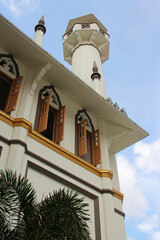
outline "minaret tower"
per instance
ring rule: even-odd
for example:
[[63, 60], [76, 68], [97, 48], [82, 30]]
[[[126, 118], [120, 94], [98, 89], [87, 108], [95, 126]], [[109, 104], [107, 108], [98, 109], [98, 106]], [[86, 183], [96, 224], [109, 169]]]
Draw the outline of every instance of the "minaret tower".
[[93, 72], [91, 76], [91, 78], [93, 82], [94, 89], [100, 94], [101, 94], [100, 89], [100, 82], [101, 76], [98, 71], [98, 68], [95, 61], [94, 60], [92, 71], [93, 69]]
[[44, 18], [44, 16], [42, 16], [38, 23], [35, 27], [35, 34], [34, 41], [42, 47], [43, 45], [43, 38], [46, 31], [45, 23]]
[[[63, 40], [64, 58], [68, 63], [72, 65], [72, 71], [86, 83], [92, 88], [105, 98], [107, 97], [104, 79], [102, 69], [102, 65], [109, 57], [109, 35], [107, 32], [107, 30], [93, 14], [90, 14], [85, 16], [73, 19], [69, 21], [66, 31], [65, 35], [63, 36]], [[98, 75], [93, 73], [97, 70]]]

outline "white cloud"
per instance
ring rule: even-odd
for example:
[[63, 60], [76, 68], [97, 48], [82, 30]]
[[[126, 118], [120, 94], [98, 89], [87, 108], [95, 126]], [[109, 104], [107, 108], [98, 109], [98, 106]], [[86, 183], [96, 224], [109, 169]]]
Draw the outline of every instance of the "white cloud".
[[14, 17], [18, 17], [23, 14], [25, 13], [34, 11], [37, 7], [38, 9], [39, 4], [41, 0], [7, 0], [9, 1], [4, 0], [0, 0], [0, 1], [11, 13]]
[[143, 232], [149, 240], [160, 240], [160, 221], [159, 198], [160, 194], [157, 188], [160, 184], [160, 180], [159, 176], [160, 170], [160, 138], [158, 140], [149, 144], [143, 143], [145, 142], [136, 143], [133, 149], [134, 150], [135, 158], [133, 162], [130, 162], [126, 157], [122, 155], [118, 155], [117, 160], [121, 189], [125, 196], [124, 207], [126, 214], [126, 216], [131, 218], [139, 231]]
[[138, 226], [137, 226], [139, 230], [145, 233], [150, 236], [150, 239], [153, 240], [160, 240], [160, 231], [158, 230], [160, 226], [160, 219], [158, 215], [155, 214], [151, 216], [147, 216], [142, 222], [143, 223], [138, 224]]
[[148, 217], [144, 220], [143, 221], [143, 222], [137, 225], [138, 229], [148, 234], [154, 233], [152, 232], [155, 231], [159, 226], [159, 217], [155, 214], [153, 215]]
[[145, 171], [148, 173], [150, 173], [155, 172], [160, 173], [160, 139], [158, 139], [158, 140], [150, 144], [148, 144], [141, 142], [137, 143], [134, 148], [134, 153], [138, 155], [135, 159], [136, 166], [140, 169]]
[[143, 215], [148, 208], [148, 204], [147, 200], [144, 195], [141, 189], [139, 188], [137, 180], [138, 177], [136, 172], [136, 168], [130, 163], [129, 162], [127, 158], [121, 155], [118, 155], [117, 159], [118, 167], [118, 171], [120, 180], [121, 190], [124, 194], [125, 198], [124, 199], [124, 209], [127, 215], [127, 217], [131, 217], [135, 216], [138, 217], [143, 216]]
[[135, 238], [127, 237], [127, 240], [137, 240]]
[[154, 232], [153, 235], [152, 240], [160, 240], [160, 231], [156, 231], [158, 232]]

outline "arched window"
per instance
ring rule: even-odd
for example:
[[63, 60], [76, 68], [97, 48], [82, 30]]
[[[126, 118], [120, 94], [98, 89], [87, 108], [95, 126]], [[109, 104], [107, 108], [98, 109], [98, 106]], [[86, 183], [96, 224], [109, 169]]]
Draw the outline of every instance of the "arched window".
[[0, 110], [4, 111], [7, 113], [9, 113], [15, 110], [16, 108], [17, 103], [21, 87], [22, 83], [22, 78], [24, 77], [20, 77], [18, 66], [14, 59], [11, 55], [4, 54], [0, 54]]
[[88, 114], [84, 108], [83, 110], [79, 110], [76, 115], [76, 152], [78, 156], [90, 163], [94, 165], [97, 165], [101, 163], [101, 156], [100, 145], [99, 130], [94, 130], [94, 127], [90, 118]]
[[59, 97], [56, 91], [53, 86], [45, 86], [44, 88], [40, 90], [37, 111], [37, 115], [39, 116], [38, 121], [37, 127], [37, 131], [47, 138], [57, 143], [58, 143], [64, 139], [64, 124], [65, 110], [65, 106], [62, 107], [62, 105]]

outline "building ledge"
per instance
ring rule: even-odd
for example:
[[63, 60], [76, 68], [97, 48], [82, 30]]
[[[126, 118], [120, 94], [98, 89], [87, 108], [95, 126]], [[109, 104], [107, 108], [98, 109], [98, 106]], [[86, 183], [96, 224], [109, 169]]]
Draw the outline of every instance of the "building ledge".
[[32, 129], [32, 123], [27, 120], [23, 118], [15, 118], [15, 119], [4, 112], [0, 110], [0, 120], [8, 124], [13, 127], [17, 127], [17, 126], [25, 128], [28, 132], [28, 136], [35, 140], [36, 141], [49, 148], [68, 159], [75, 163], [91, 172], [96, 175], [102, 178], [102, 177], [106, 177], [112, 179], [113, 177], [113, 173], [112, 171], [103, 169], [104, 170], [99, 169], [91, 164], [82, 159], [81, 158], [62, 147], [48, 139]]

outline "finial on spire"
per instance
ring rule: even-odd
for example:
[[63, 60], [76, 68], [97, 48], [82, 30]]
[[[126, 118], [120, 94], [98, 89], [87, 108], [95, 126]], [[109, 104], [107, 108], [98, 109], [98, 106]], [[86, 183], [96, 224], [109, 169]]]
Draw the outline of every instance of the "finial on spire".
[[98, 73], [98, 68], [96, 62], [94, 60], [92, 71], [93, 69], [93, 73]]
[[40, 24], [45, 25], [44, 16], [44, 15], [40, 18], [39, 23]]
[[92, 80], [94, 80], [96, 78], [100, 80], [101, 76], [98, 72], [98, 68], [96, 63], [94, 60], [92, 71], [93, 69], [93, 72], [91, 76]]
[[41, 30], [43, 33], [44, 35], [46, 31], [46, 30], [44, 18], [44, 16], [42, 16], [39, 21], [37, 25], [35, 27], [35, 33], [37, 30]]

